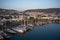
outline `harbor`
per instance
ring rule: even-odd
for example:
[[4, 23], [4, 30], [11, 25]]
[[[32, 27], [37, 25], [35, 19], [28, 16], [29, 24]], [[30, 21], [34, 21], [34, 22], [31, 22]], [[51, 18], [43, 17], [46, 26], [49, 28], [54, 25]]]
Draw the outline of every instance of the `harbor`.
[[33, 28], [29, 28], [28, 26], [28, 28], [22, 25], [23, 26], [19, 27], [21, 26], [12, 28], [6, 30], [5, 32], [1, 30], [0, 33], [0, 40], [6, 39], [10, 39], [11, 36], [7, 34], [22, 34], [26, 32], [27, 30], [31, 30]]
[[33, 26], [35, 27], [31, 29], [33, 30], [27, 31], [23, 34], [10, 34], [11, 38], [10, 36], [10, 40], [50, 40], [48, 39], [53, 40], [60, 40], [60, 24], [46, 24], [48, 25], [38, 26]]
[[36, 25], [36, 27], [40, 26], [38, 27], [50, 24], [54, 24], [58, 25], [59, 24], [60, 26], [60, 19], [56, 18], [57, 19], [49, 19], [51, 18], [47, 19], [43, 18], [45, 19], [38, 19], [36, 20], [31, 18], [29, 21], [29, 19], [25, 19], [23, 15], [24, 20], [22, 21], [17, 21], [18, 19], [14, 21], [15, 20], [9, 19], [2, 19], [0, 22], [0, 28], [1, 26], [0, 30], [1, 30], [0, 34], [0, 38], [1, 40], [5, 40], [10, 39], [11, 40], [11, 36], [12, 37], [11, 35], [24, 35], [26, 33], [32, 30], [33, 30], [33, 27], [34, 29]]

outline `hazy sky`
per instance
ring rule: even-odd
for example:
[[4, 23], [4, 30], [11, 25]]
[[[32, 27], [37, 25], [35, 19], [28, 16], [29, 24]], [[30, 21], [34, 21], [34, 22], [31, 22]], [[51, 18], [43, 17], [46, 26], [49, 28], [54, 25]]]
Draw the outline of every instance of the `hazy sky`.
[[9, 9], [21, 10], [34, 9], [40, 9], [53, 8], [60, 8], [60, 0], [0, 0], [0, 8]]

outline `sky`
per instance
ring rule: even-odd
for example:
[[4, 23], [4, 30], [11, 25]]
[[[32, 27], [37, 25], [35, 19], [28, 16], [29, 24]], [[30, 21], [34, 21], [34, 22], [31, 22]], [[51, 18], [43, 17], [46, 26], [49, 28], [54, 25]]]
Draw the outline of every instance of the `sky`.
[[40, 9], [53, 8], [60, 8], [60, 0], [0, 0], [0, 8], [6, 9], [10, 9], [21, 10], [22, 10], [35, 9]]

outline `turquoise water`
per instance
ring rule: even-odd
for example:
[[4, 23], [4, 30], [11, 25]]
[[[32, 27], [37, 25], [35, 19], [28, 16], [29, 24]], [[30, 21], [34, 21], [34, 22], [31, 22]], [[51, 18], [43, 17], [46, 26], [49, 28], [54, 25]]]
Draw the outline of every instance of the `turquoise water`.
[[48, 25], [39, 26], [35, 26], [34, 29], [33, 27], [31, 31], [29, 31], [22, 35], [18, 34], [13, 34], [15, 35], [11, 34], [11, 39], [9, 40], [60, 40], [60, 24], [46, 24]]

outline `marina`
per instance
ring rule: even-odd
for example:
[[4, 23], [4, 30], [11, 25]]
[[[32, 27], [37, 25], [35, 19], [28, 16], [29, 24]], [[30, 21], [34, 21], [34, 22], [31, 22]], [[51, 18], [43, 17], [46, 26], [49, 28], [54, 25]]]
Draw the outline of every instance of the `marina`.
[[14, 34], [16, 35], [10, 34], [11, 35], [11, 39], [9, 40], [14, 40], [12, 39], [17, 40], [60, 40], [60, 24], [46, 24], [48, 25], [38, 26], [34, 26], [34, 28], [33, 28], [29, 31], [27, 31], [23, 34]]
[[[11, 33], [8, 33], [8, 34], [4, 33], [3, 31], [0, 31], [0, 39], [3, 40], [3, 39], [12, 40], [14, 39], [14, 40], [35, 40], [35, 39], [37, 40], [38, 38], [39, 40], [48, 40], [48, 39], [55, 40], [56, 39], [56, 40], [59, 40], [60, 39], [60, 24], [47, 24], [42, 26], [35, 26], [31, 28], [31, 30], [30, 31], [26, 31], [24, 32], [24, 30], [23, 29], [22, 30], [20, 26], [16, 27], [14, 29], [12, 28], [13, 29], [12, 31], [9, 30]], [[11, 33], [13, 33], [12, 35]], [[13, 30], [15, 30], [13, 31]], [[8, 34], [10, 34], [8, 35]], [[11, 35], [9, 36], [9, 35]], [[24, 26], [23, 26], [24, 27]], [[26, 29], [25, 30], [26, 30]], [[15, 33], [16, 32], [16, 33]], [[58, 38], [59, 37], [59, 38]], [[43, 38], [43, 39], [42, 39]]]
[[[1, 23], [0, 25], [1, 25], [1, 32], [0, 33], [1, 36], [0, 36], [0, 39], [9, 39], [12, 40], [12, 38], [11, 37], [15, 35], [17, 36], [17, 35], [25, 35], [26, 33], [29, 33], [29, 36], [30, 36], [30, 33], [28, 32], [33, 31], [32, 34], [38, 33], [39, 32], [39, 30], [41, 30], [41, 29], [39, 29], [39, 30], [38, 29], [35, 30], [36, 32], [35, 33], [33, 33], [34, 32], [33, 29], [35, 29], [36, 26], [37, 28], [39, 27], [40, 28], [40, 27], [44, 27], [44, 25], [47, 25], [49, 27], [51, 26], [49, 24], [51, 24], [53, 28], [54, 25], [60, 25], [59, 21], [60, 22], [60, 20], [57, 19], [57, 20], [55, 19], [54, 20], [51, 20], [51, 19], [41, 19], [36, 22], [35, 20], [34, 23], [32, 22], [32, 23], [28, 23], [29, 21], [27, 21], [27, 23], [26, 23], [26, 20], [23, 20], [23, 24], [20, 24], [16, 26], [11, 26], [11, 23], [10, 22], [12, 22], [12, 20], [8, 20], [6, 19], [0, 22]], [[18, 39], [17, 40], [19, 39], [20, 40], [21, 38], [19, 38], [19, 37], [22, 37], [20, 36], [18, 37]], [[57, 26], [57, 30], [59, 30], [58, 26]], [[14, 22], [17, 22], [17, 21], [14, 21]], [[36, 30], [38, 30], [37, 32]], [[9, 36], [8, 34], [10, 34]], [[31, 40], [33, 39], [31, 38]], [[52, 31], [51, 29], [50, 30]], [[41, 35], [41, 34], [38, 34]], [[38, 37], [39, 40], [39, 37]], [[13, 39], [15, 40], [14, 38]], [[18, 22], [20, 22], [18, 21]], [[37, 36], [37, 34], [36, 35]], [[13, 35], [11, 36], [11, 35]], [[24, 40], [22, 39], [22, 40]], [[18, 24], [18, 23], [17, 23]], [[48, 25], [49, 25], [49, 26]], [[49, 29], [49, 28], [48, 28]], [[55, 29], [54, 29], [55, 30]], [[57, 31], [58, 32], [58, 31]], [[51, 35], [51, 34], [50, 34]], [[60, 35], [60, 34], [59, 35]], [[33, 35], [32, 35], [33, 36]], [[35, 36], [35, 35], [34, 35]], [[33, 38], [34, 39], [34, 38]], [[29, 40], [30, 40], [30, 39]]]

